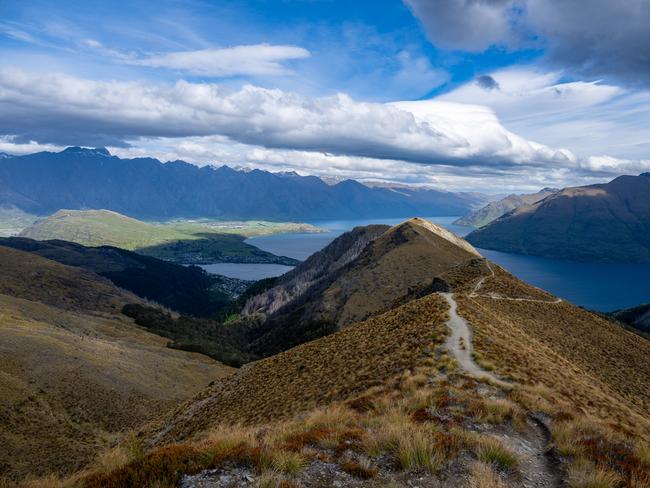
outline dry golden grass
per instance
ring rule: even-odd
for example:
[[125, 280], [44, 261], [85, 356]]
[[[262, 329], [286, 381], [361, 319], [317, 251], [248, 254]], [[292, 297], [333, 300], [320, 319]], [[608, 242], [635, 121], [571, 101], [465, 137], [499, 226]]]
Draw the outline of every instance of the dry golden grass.
[[66, 310], [118, 313], [126, 303], [140, 303], [141, 300], [129, 292], [116, 287], [110, 281], [82, 268], [63, 265], [30, 253], [0, 246], [0, 294], [35, 301]]
[[483, 462], [475, 462], [471, 467], [471, 478], [469, 484], [470, 488], [507, 488], [508, 485], [502, 481], [500, 477], [496, 474], [490, 465]]
[[[370, 396], [373, 401], [334, 403], [288, 419], [255, 425], [221, 424], [203, 433], [201, 437], [190, 443], [160, 447], [141, 454], [137, 443], [111, 455], [108, 459], [117, 459], [112, 470], [106, 471], [108, 463], [104, 462], [85, 475], [86, 488], [102, 487], [125, 488], [136, 482], [150, 487], [157, 483], [173, 485], [183, 473], [193, 473], [210, 468], [236, 465], [248, 467], [256, 472], [261, 486], [285, 486], [315, 458], [337, 463], [340, 469], [360, 479], [374, 479], [380, 471], [373, 461], [377, 456], [389, 456], [395, 466], [408, 472], [438, 473], [446, 469], [450, 462], [462, 455], [467, 457], [489, 442], [478, 436], [467, 436], [460, 426], [439, 424], [435, 417], [422, 419], [415, 413], [438, 404], [440, 415], [456, 415], [460, 422], [475, 422], [469, 404], [480, 400], [484, 391], [478, 382], [457, 375], [450, 381], [435, 380], [437, 369], [434, 365], [428, 369], [416, 368], [400, 376], [389, 385], [366, 392], [355, 400]], [[422, 385], [416, 389], [403, 387], [413, 382]], [[362, 410], [351, 406], [364, 404]], [[385, 471], [377, 477], [384, 479]], [[357, 453], [351, 458], [349, 452]]]
[[188, 438], [222, 423], [260, 423], [275, 419], [290, 418], [299, 413], [340, 400], [344, 400], [376, 386], [388, 383], [407, 369], [411, 369], [434, 347], [443, 341], [447, 333], [445, 322], [446, 305], [440, 297], [433, 295], [411, 303], [326, 337], [302, 345], [280, 354], [248, 365], [228, 379], [218, 382], [210, 389], [175, 411], [163, 424], [151, 426], [149, 436], [156, 444]]
[[588, 461], [581, 460], [573, 463], [569, 466], [568, 475], [568, 484], [570, 488], [616, 488], [622, 486], [622, 480], [617, 474], [611, 471], [596, 467]]
[[358, 258], [347, 266], [344, 273], [332, 276], [332, 281], [316, 293], [303, 308], [308, 318], [325, 318], [343, 327], [359, 322], [394, 307], [395, 303], [415, 289], [431, 283], [432, 279], [451, 267], [476, 257], [476, 255], [430, 230], [427, 222], [417, 219], [412, 219], [388, 230], [369, 244]]
[[545, 397], [518, 387], [518, 400], [526, 396], [530, 402], [537, 396], [541, 411], [556, 410], [570, 411], [583, 415], [588, 413], [617, 428], [642, 435], [647, 439], [650, 434], [650, 395], [645, 378], [650, 377], [650, 342], [624, 330], [590, 313], [564, 302], [555, 304], [471, 298], [458, 296], [459, 313], [471, 323], [475, 331], [474, 346], [479, 354], [493, 364], [499, 374], [514, 379], [528, 388], [535, 385], [542, 385], [550, 394]]
[[477, 456], [479, 460], [485, 463], [494, 465], [503, 470], [512, 470], [517, 464], [517, 457], [511, 452], [496, 438], [482, 436], [478, 438], [474, 447]]

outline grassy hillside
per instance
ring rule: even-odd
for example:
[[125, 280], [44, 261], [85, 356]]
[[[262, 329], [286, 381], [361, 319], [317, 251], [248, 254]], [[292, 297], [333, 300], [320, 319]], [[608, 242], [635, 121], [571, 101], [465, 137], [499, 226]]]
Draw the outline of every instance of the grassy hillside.
[[480, 259], [464, 263], [447, 273], [464, 316], [470, 319], [476, 334], [475, 360], [502, 379], [478, 381], [459, 367], [442, 344], [446, 338], [446, 304], [437, 293], [414, 300], [364, 322], [251, 365], [227, 379], [217, 383], [144, 431], [149, 450], [139, 455], [124, 455], [124, 447], [117, 448], [126, 461], [112, 470], [97, 467], [75, 478], [85, 487], [174, 486], [179, 479], [188, 487], [217, 486], [222, 476], [241, 481], [241, 486], [407, 486], [416, 478], [420, 486], [467, 486], [481, 488], [501, 488], [525, 486], [617, 487], [640, 488], [650, 484], [649, 417], [646, 386], [648, 342], [524, 283]]
[[214, 379], [229, 374], [230, 369], [204, 356], [167, 349], [167, 340], [141, 329], [119, 312], [124, 304], [140, 301], [137, 297], [116, 287], [109, 281], [83, 269], [66, 266], [28, 253], [0, 247], [0, 479], [44, 475], [52, 471], [63, 473], [80, 468], [117, 440], [122, 432], [154, 418], [158, 413], [190, 397]]
[[[370, 243], [362, 254], [365, 271], [355, 259], [344, 270], [372, 277], [375, 269], [383, 270], [384, 286], [393, 283], [400, 294], [388, 309], [362, 321], [352, 322], [336, 332], [243, 367], [235, 374], [214, 383], [190, 400], [139, 430], [137, 451], [125, 442], [105, 455], [118, 463], [98, 462], [67, 480], [49, 479], [50, 487], [185, 487], [224, 486], [225, 480], [237, 486], [308, 487], [335, 486], [375, 487], [390, 486], [466, 486], [474, 488], [538, 487], [635, 488], [650, 486], [650, 399], [646, 385], [650, 369], [650, 342], [614, 324], [522, 282], [477, 254], [469, 245], [421, 221], [395, 227]], [[405, 287], [398, 263], [409, 269], [415, 256], [429, 259], [419, 284]], [[468, 327], [468, 334], [457, 337], [457, 327]], [[396, 252], [392, 269], [383, 261]]]
[[38, 221], [21, 232], [19, 236], [40, 240], [49, 240], [58, 239], [77, 243], [87, 246], [112, 246], [167, 260], [184, 264], [206, 264], [218, 262], [255, 262], [294, 265], [298, 262], [289, 258], [276, 256], [243, 242], [247, 235], [259, 235], [292, 230], [304, 232], [318, 231], [312, 225], [283, 223], [277, 224], [255, 221], [250, 223], [240, 222], [223, 222], [201, 221], [161, 223], [156, 224], [148, 223], [106, 210], [61, 210], [46, 218]]
[[[311, 277], [311, 282], [298, 276], [298, 283], [288, 283], [288, 288], [296, 288], [296, 291], [287, 291], [284, 283], [264, 293], [262, 297], [253, 297], [245, 307], [246, 311], [256, 311], [261, 303], [261, 311], [268, 312], [268, 322], [280, 324], [298, 321], [321, 320], [329, 321], [340, 327], [362, 320], [391, 308], [395, 301], [407, 293], [411, 289], [425, 283], [430, 283], [432, 279], [453, 266], [477, 256], [477, 252], [463, 240], [461, 247], [457, 238], [443, 229], [420, 219], [412, 219], [389, 229], [377, 229], [369, 239], [359, 235], [366, 246], [355, 252], [354, 258], [344, 260], [345, 265], [335, 266]], [[320, 264], [307, 262], [295, 272], [308, 277], [314, 274], [308, 266], [315, 268]], [[351, 238], [345, 235], [338, 238], [346, 242]], [[282, 304], [278, 307], [276, 301]]]

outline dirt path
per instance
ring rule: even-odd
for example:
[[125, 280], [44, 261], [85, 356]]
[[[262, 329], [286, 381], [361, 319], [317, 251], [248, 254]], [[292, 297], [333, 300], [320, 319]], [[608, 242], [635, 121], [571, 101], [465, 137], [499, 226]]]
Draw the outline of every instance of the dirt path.
[[478, 292], [483, 286], [487, 278], [493, 277], [495, 274], [489, 262], [486, 259], [485, 263], [491, 275], [481, 277], [477, 282], [469, 296], [470, 298], [475, 297], [483, 297], [498, 300], [518, 301], [540, 303], [555, 304], [563, 302], [561, 298], [557, 298], [554, 300], [544, 300], [528, 298], [515, 298], [507, 297], [494, 293], [479, 294]]
[[474, 360], [472, 356], [473, 349], [471, 329], [467, 321], [458, 315], [457, 310], [457, 305], [452, 293], [441, 293], [449, 305], [449, 318], [447, 324], [451, 332], [446, 342], [447, 348], [458, 362], [462, 369], [471, 375], [478, 378], [486, 378], [501, 386], [510, 387], [509, 383], [502, 380], [492, 373], [480, 367]]

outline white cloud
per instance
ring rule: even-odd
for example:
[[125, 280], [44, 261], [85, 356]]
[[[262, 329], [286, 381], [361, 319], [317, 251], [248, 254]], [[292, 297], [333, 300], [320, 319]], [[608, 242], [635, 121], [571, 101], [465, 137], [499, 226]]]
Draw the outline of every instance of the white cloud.
[[[517, 68], [495, 72], [490, 75], [499, 85], [499, 89], [486, 89], [474, 81], [440, 97], [440, 99], [460, 103], [481, 103], [493, 109], [504, 125], [524, 137], [550, 145], [567, 147], [579, 157], [585, 160], [592, 155], [607, 154], [621, 160], [647, 160], [650, 153], [648, 137], [650, 130], [650, 91], [635, 91], [599, 82], [561, 82], [563, 72], [540, 72], [533, 69]], [[648, 168], [642, 164], [639, 169]]]
[[569, 153], [528, 141], [505, 129], [491, 110], [485, 107], [431, 100], [392, 104], [358, 102], [343, 94], [328, 97], [311, 99], [292, 93], [246, 85], [238, 90], [231, 90], [217, 84], [178, 82], [173, 85], [155, 85], [138, 82], [109, 82], [88, 80], [65, 75], [31, 73], [19, 70], [0, 69], [0, 132], [46, 142], [65, 143], [92, 143], [96, 139], [120, 141], [142, 137], [221, 135], [242, 143], [275, 148], [315, 151], [380, 159], [394, 159], [426, 164], [477, 165], [504, 167], [515, 165], [573, 165], [574, 159]]
[[4, 136], [0, 135], [0, 152], [4, 152], [13, 155], [21, 155], [44, 151], [57, 152], [65, 148], [61, 146], [50, 144], [40, 144], [36, 141], [16, 142], [14, 137], [10, 136]]
[[290, 70], [281, 63], [288, 61], [307, 58], [311, 55], [308, 50], [298, 46], [261, 44], [236, 46], [225, 48], [213, 48], [189, 51], [184, 51], [155, 54], [141, 55], [133, 52], [127, 53], [108, 48], [95, 39], [87, 39], [83, 42], [85, 46], [128, 65], [142, 66], [169, 69], [193, 75], [220, 78], [238, 76], [276, 76], [290, 74]]
[[282, 171], [295, 171], [303, 175], [331, 176], [370, 181], [389, 181], [456, 191], [506, 192], [537, 191], [541, 188], [607, 182], [611, 177], [599, 175], [580, 174], [568, 168], [529, 168], [487, 169], [479, 166], [463, 167], [440, 165], [424, 165], [395, 160], [383, 160], [361, 157], [337, 155], [318, 152], [275, 149], [232, 143], [216, 136], [186, 138], [161, 138], [132, 141], [133, 146], [126, 148], [110, 148], [111, 152], [122, 157], [134, 157], [153, 156], [163, 161], [180, 159], [200, 165], [210, 164], [218, 166], [226, 164], [232, 167], [257, 168], [275, 172]]

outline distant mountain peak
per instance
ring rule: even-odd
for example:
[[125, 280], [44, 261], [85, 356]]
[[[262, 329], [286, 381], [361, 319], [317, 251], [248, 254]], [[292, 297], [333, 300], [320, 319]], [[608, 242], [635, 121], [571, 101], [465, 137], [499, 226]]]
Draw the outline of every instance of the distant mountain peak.
[[61, 153], [65, 154], [69, 154], [73, 153], [75, 154], [92, 155], [108, 157], [112, 156], [110, 152], [104, 147], [96, 148], [87, 148], [76, 146], [72, 146], [63, 150]]

